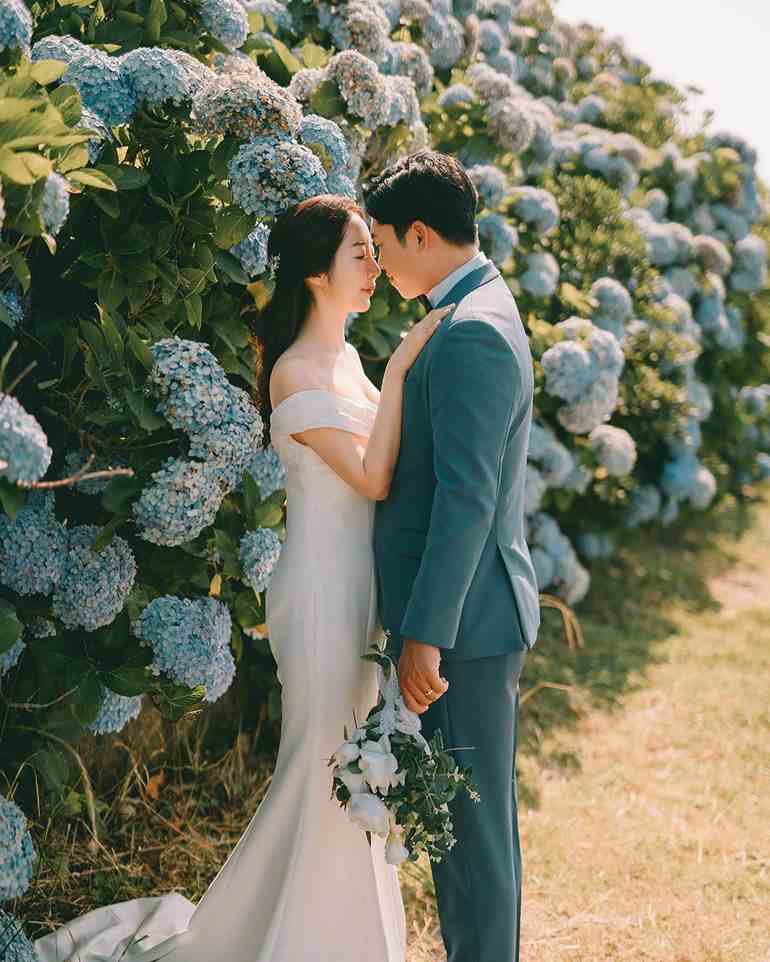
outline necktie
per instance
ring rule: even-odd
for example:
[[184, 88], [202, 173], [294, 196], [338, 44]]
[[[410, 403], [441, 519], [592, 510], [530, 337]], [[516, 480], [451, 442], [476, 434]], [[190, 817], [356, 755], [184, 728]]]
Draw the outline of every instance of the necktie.
[[418, 300], [426, 310], [428, 312], [432, 311], [432, 306], [430, 300], [426, 294], [420, 294], [417, 298]]

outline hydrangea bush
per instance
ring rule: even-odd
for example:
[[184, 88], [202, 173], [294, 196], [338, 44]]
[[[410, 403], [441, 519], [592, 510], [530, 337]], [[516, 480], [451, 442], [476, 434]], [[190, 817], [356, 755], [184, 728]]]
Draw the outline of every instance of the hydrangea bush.
[[[273, 738], [278, 736], [280, 699], [265, 629], [264, 591], [281, 551], [286, 478], [253, 404], [255, 374], [248, 316], [270, 295], [266, 245], [273, 217], [287, 205], [327, 190], [357, 197], [362, 181], [408, 151], [428, 144], [460, 157], [479, 191], [479, 240], [515, 294], [535, 358], [535, 406], [526, 489], [527, 529], [540, 588], [577, 605], [589, 589], [591, 564], [611, 556], [640, 525], [690, 524], [728, 492], [743, 497], [770, 474], [770, 318], [768, 197], [751, 144], [725, 131], [680, 132], [687, 97], [600, 29], [561, 23], [548, 0], [457, 0], [430, 5], [423, 0], [351, 0], [341, 6], [300, 0], [207, 0], [199, 4], [122, 0], [119, 4], [0, 1], [0, 345], [0, 683], [20, 702], [47, 704], [33, 726], [70, 742], [118, 731], [151, 707], [173, 720], [204, 701], [238, 697], [238, 673], [253, 704], [266, 701]], [[382, 278], [366, 314], [351, 317], [348, 333], [374, 380], [421, 308], [401, 301]], [[28, 758], [19, 791], [30, 791], [35, 771], [52, 793], [66, 784], [70, 759], [28, 727], [0, 745], [3, 766]], [[11, 709], [7, 725], [28, 723]]]

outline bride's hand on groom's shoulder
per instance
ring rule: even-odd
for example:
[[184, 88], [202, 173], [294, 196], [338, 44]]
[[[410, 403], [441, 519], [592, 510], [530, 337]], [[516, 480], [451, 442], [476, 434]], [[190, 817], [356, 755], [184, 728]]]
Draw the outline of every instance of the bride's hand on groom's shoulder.
[[389, 370], [405, 375], [416, 359], [424, 346], [435, 331], [441, 321], [456, 305], [451, 304], [445, 307], [433, 309], [421, 320], [414, 325], [402, 338], [401, 342], [391, 356], [387, 366]]

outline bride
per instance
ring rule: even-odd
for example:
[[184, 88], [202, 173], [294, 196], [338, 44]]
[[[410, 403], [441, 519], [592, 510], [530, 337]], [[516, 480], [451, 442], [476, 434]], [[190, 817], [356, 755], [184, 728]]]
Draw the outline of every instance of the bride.
[[344, 340], [347, 314], [366, 311], [380, 270], [363, 212], [352, 200], [325, 194], [303, 202], [277, 218], [269, 239], [269, 256], [278, 260], [275, 293], [258, 318], [255, 333], [259, 356], [258, 391], [266, 438], [271, 440], [287, 473], [286, 539], [266, 596], [266, 620], [282, 692], [281, 739], [273, 778], [264, 799], [232, 852], [197, 905], [175, 892], [100, 907], [36, 941], [40, 962], [216, 962], [404, 962], [405, 918], [396, 868], [385, 861], [385, 840], [372, 835], [372, 846], [331, 796], [331, 772], [325, 762], [343, 740], [343, 726], [364, 718], [377, 699], [376, 667], [359, 657], [379, 633], [372, 539], [374, 502], [386, 498], [399, 451], [404, 376], [449, 308], [432, 311], [405, 336], [387, 363], [380, 393], [366, 376], [355, 348]]

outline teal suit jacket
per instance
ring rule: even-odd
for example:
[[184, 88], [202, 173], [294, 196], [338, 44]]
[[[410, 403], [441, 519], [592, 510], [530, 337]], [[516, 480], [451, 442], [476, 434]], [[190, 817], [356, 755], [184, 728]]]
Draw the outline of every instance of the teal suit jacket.
[[389, 650], [398, 658], [404, 637], [440, 647], [445, 658], [474, 659], [533, 647], [540, 621], [538, 586], [525, 538], [524, 497], [527, 452], [533, 404], [533, 363], [527, 339], [513, 295], [492, 262], [463, 277], [437, 306], [455, 303], [457, 308], [445, 316], [408, 372], [404, 386], [400, 453], [387, 499], [377, 503], [373, 530], [380, 622], [390, 633]]

